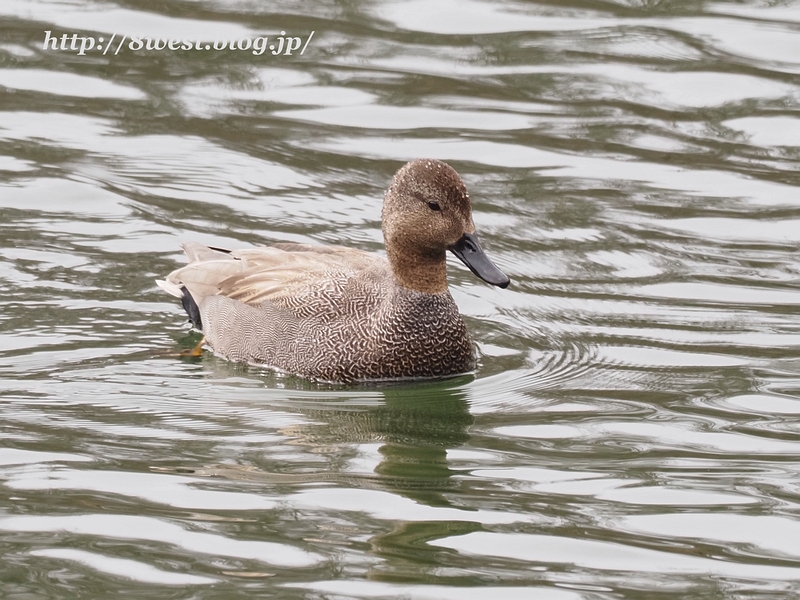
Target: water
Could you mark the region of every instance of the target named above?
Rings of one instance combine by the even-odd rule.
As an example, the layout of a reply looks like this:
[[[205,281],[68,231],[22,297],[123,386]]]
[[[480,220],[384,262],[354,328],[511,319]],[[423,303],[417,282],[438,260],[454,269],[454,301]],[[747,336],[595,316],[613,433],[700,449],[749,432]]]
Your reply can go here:
[[[786,598],[800,594],[800,255],[800,34],[800,5],[795,2],[454,2],[295,3],[3,0],[0,23],[0,431],[0,595],[5,599],[140,597],[145,598],[535,598],[539,599]],[[230,363],[207,353],[197,360],[176,355],[198,342],[177,305],[153,283],[180,263],[183,239],[229,247],[283,240],[346,245],[381,252],[380,205],[388,181],[403,161],[431,156],[452,162],[471,189],[477,226],[486,251],[513,279],[507,291],[488,287],[451,259],[450,286],[483,356],[476,374],[436,382],[360,387],[326,386]],[[278,55],[235,50],[43,50],[45,34],[219,40],[301,38],[308,48]]]

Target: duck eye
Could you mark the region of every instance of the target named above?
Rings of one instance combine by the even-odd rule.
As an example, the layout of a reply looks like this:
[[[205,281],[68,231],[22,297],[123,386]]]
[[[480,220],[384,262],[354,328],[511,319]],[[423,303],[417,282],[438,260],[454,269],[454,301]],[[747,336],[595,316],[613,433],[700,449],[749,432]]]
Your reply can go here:
[[[439,211],[442,209],[441,208],[438,202],[434,201],[429,201],[428,204],[429,208],[435,211]]]

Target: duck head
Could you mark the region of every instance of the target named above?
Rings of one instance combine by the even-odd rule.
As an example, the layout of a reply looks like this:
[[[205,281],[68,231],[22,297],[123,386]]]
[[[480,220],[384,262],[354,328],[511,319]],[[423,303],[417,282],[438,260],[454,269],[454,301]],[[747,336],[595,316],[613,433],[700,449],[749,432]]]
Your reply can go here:
[[[488,283],[504,288],[509,285],[510,279],[495,266],[481,248],[473,223],[471,205],[466,187],[457,172],[444,162],[431,159],[422,159],[407,163],[395,175],[385,196],[382,214],[382,225],[388,257],[395,275],[402,286],[426,293],[441,293],[447,289],[446,270],[446,252],[451,251],[476,275]]]

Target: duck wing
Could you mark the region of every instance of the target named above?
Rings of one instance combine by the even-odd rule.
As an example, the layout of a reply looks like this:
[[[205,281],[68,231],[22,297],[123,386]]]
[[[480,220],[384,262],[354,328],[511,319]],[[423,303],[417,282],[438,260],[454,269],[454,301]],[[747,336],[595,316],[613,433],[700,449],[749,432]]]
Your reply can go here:
[[[185,288],[199,306],[208,296],[221,295],[254,307],[261,307],[266,300],[283,308],[287,308],[299,316],[321,312],[346,300],[348,296],[368,295],[367,290],[357,291],[364,284],[391,275],[386,261],[376,255],[346,247],[283,243],[269,246],[230,251],[209,247],[196,243],[187,243],[183,245],[189,264],[173,272],[160,285],[175,296]]]

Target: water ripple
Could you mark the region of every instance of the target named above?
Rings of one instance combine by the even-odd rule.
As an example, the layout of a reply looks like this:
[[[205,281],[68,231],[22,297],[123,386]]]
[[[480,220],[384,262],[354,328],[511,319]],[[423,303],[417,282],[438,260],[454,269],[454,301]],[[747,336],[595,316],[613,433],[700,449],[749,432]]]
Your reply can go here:
[[[796,597],[800,586],[798,551],[800,364],[797,356],[800,88],[797,80],[800,12],[796,4],[635,2],[563,3],[404,0],[388,3],[255,4],[246,0],[206,0],[163,8],[72,0],[3,0],[0,23],[0,280],[6,296],[0,316],[0,527],[7,550],[0,571],[0,597],[98,597],[171,595],[462,598],[493,596],[596,600],[627,597]],[[182,313],[153,283],[183,261],[179,243],[191,239],[225,247],[285,241],[340,244],[382,253],[381,200],[391,176],[403,161],[428,156],[451,161],[469,187],[476,225],[487,252],[513,279],[506,291],[486,286],[453,259],[448,262],[451,291],[480,350],[476,372],[439,381],[330,386],[226,361],[208,352],[196,359],[179,355],[199,342]],[[111,57],[41,48],[44,32],[231,40],[315,34],[304,55],[218,51],[126,51]]]

